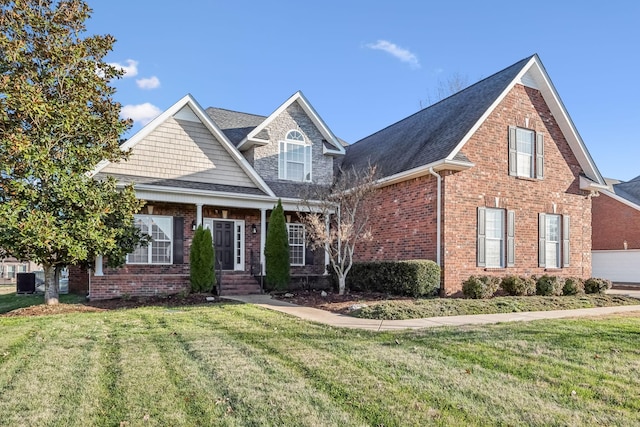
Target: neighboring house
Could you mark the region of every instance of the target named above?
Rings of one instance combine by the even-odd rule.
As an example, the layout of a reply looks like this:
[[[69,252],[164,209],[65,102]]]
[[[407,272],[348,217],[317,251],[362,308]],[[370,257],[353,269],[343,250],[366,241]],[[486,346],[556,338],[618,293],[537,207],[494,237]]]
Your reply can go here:
[[[591,273],[591,197],[606,186],[536,54],[350,146],[346,150],[299,91],[268,117],[210,108],[204,111],[191,96],[186,96],[122,145],[133,152],[128,162],[98,165],[96,177],[111,175],[123,183],[134,182],[138,197],[148,202],[136,219],[136,224],[154,237],[150,246],[129,255],[124,269],[103,269],[101,261],[82,283],[90,282],[90,298],[173,293],[188,287],[189,247],[196,224],[213,229],[218,260],[226,277],[249,284],[250,274],[265,268],[263,251],[268,216],[278,198],[282,198],[289,229],[293,275],[321,275],[328,261],[322,250],[314,254],[304,247],[304,229],[297,219],[299,200],[309,185],[329,185],[336,166],[360,169],[376,163],[380,175],[377,206],[372,215],[373,240],[359,245],[355,256],[360,260],[433,259],[442,266],[442,296],[460,293],[462,282],[471,275],[555,275],[589,277]]]
[[[608,188],[600,192],[600,197],[593,199],[592,225],[593,229],[592,257],[594,276],[606,278],[618,283],[640,283],[640,176],[626,182],[614,180],[607,180]]]
[[[442,295],[453,295],[461,292],[462,282],[472,275],[551,275],[589,277],[591,273],[591,198],[605,183],[572,122],[538,56],[533,55],[499,72],[348,147],[342,166],[361,168],[370,162],[378,165],[381,186],[372,225],[373,240],[359,245],[355,253],[359,260],[436,259],[442,268]]]
[[[41,270],[39,266],[31,262],[21,262],[14,258],[6,258],[0,259],[0,284],[16,284],[17,273],[28,273]]]

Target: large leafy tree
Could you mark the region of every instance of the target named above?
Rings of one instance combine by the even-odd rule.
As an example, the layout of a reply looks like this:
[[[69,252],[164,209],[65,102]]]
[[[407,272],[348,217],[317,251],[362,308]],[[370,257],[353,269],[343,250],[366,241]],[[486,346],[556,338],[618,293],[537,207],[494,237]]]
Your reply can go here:
[[[122,73],[102,60],[112,48],[115,39],[110,35],[83,37],[91,10],[82,0],[0,0],[0,247],[6,254],[40,263],[45,271],[45,303],[52,304],[58,303],[58,282],[54,280],[56,270],[65,265],[86,263],[99,254],[108,255],[111,264],[122,262],[125,254],[139,241],[140,235],[133,227],[132,215],[141,206],[130,186],[119,190],[111,179],[98,180],[91,177],[91,172],[101,160],[119,161],[127,157],[119,148],[120,137],[128,128],[131,122],[119,119],[120,105],[111,98],[115,91],[110,85],[110,81]]]

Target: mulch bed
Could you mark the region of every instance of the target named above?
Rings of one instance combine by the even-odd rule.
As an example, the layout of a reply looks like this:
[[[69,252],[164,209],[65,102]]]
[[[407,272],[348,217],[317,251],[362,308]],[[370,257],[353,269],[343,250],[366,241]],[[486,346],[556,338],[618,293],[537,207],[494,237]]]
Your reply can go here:
[[[301,291],[294,291],[287,294],[283,293],[273,294],[273,298],[284,301],[303,306],[312,307],[343,314],[347,314],[352,311],[351,307],[355,305],[362,305],[364,304],[369,306],[380,302],[390,300],[409,300],[409,297],[392,296],[382,293],[367,292],[359,293],[358,292],[341,295],[328,291],[324,297],[321,291],[315,291],[303,290]],[[294,295],[292,296],[284,296],[286,295]]]
[[[121,309],[126,309],[150,306],[173,307],[208,304],[206,297],[211,297],[211,294],[189,294],[185,296],[179,295],[172,295],[161,297],[134,297],[125,299],[121,298],[108,300],[92,301],[76,304],[67,304],[61,303],[53,305],[49,305],[41,304],[17,309],[4,314],[0,316],[6,317],[21,316],[36,316],[56,314],[63,314],[89,312],[97,312]],[[216,302],[220,301],[216,296]]]

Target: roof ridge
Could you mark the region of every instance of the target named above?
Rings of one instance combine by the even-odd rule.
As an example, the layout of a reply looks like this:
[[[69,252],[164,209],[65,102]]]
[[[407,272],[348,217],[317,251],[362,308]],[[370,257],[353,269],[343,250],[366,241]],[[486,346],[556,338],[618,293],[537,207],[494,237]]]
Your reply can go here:
[[[266,118],[269,116],[266,116],[258,114],[244,112],[220,107],[218,107],[210,106],[205,109],[207,110],[211,109],[214,110],[220,110],[229,112],[234,113],[252,116],[262,118]]]
[[[351,148],[360,142],[372,136],[382,132],[389,128],[394,126],[419,114],[425,111],[433,108],[442,103],[467,91],[493,77],[506,71],[519,64],[527,62],[538,54],[533,54],[512,64],[497,72],[470,85],[459,91],[452,94],[447,97],[440,100],[435,103],[430,105],[383,128],[362,138],[350,145]]]

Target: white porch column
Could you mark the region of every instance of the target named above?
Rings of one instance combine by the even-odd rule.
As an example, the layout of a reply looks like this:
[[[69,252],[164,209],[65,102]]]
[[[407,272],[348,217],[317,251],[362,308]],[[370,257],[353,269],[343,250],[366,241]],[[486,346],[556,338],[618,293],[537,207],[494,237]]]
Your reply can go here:
[[[266,241],[266,209],[261,208],[260,231],[260,253],[261,273],[264,277],[266,271],[265,266],[265,257],[264,253]]]
[[[196,227],[198,227],[203,224],[203,214],[202,212],[203,204],[196,204],[197,211],[196,214]]]
[[[103,276],[103,255],[98,255],[95,260],[94,275],[97,276]]]
[[[325,251],[324,249],[325,257],[325,267],[324,276],[329,275],[329,268],[330,260],[328,247],[329,243],[325,243]],[[329,213],[325,219],[325,223],[327,235],[329,235],[330,231],[330,215]]]

